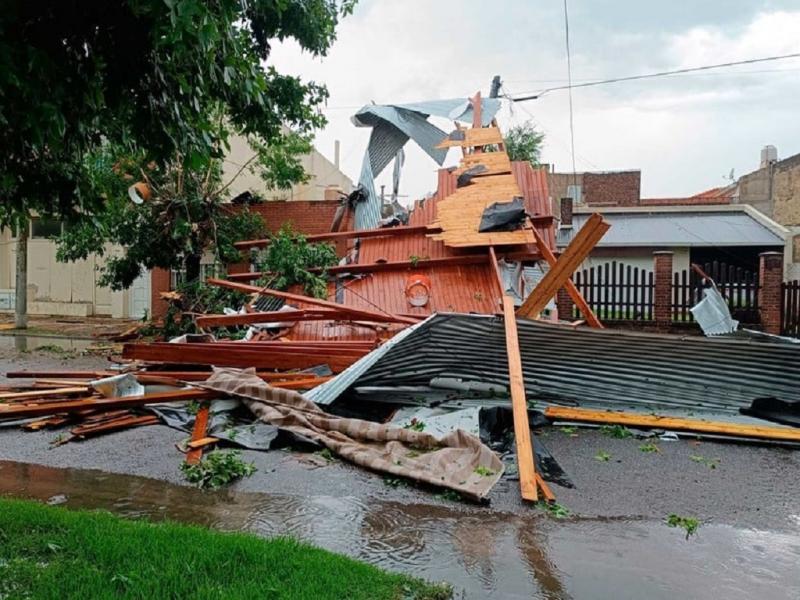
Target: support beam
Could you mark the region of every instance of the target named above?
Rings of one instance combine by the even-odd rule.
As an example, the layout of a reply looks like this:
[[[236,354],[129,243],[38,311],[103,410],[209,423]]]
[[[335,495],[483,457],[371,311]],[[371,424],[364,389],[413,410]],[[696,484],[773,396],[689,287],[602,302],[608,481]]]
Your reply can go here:
[[[520,317],[536,318],[555,294],[570,278],[572,274],[588,255],[610,227],[600,214],[595,213],[587,221],[573,239],[554,265],[542,279],[517,312]]]
[[[276,297],[291,301],[300,302],[311,305],[350,313],[353,318],[366,321],[374,320],[385,321],[387,316],[394,318],[395,323],[416,324],[420,319],[399,316],[388,313],[356,308],[312,297],[276,290],[243,284],[219,279],[210,278],[206,281],[211,285],[232,289],[245,293],[252,293]]]
[[[306,241],[311,242],[317,242],[341,240],[356,238],[365,239],[369,238],[393,236],[407,234],[422,234],[431,233],[429,226],[402,226],[371,229],[324,233],[305,236]],[[261,239],[241,241],[234,244],[235,247],[241,250],[268,246],[271,240],[269,238]]]
[[[590,423],[615,424],[632,427],[655,428],[668,430],[710,434],[740,438],[796,442],[800,442],[800,429],[785,427],[750,425],[686,418],[682,418],[625,412],[607,411],[578,408],[550,406],[545,409],[545,416],[550,420]]]
[[[604,328],[602,324],[575,285],[570,276],[566,281],[564,285],[568,293],[589,325],[595,328]],[[555,266],[558,260],[550,249],[546,242],[534,228],[533,231],[538,249],[551,268]],[[567,318],[565,314],[563,318]]]
[[[528,417],[526,396],[525,392],[515,313],[513,299],[503,294],[503,304],[506,342],[508,359],[510,387],[521,494],[523,499],[536,502],[538,498],[536,475]]]
[[[9,404],[0,404],[0,418],[7,418],[14,417],[18,418],[75,412],[89,410],[99,411],[133,407],[156,403],[210,399],[220,394],[204,390],[193,389],[156,393],[138,396],[115,397],[100,399],[84,399],[28,405],[23,403]]]

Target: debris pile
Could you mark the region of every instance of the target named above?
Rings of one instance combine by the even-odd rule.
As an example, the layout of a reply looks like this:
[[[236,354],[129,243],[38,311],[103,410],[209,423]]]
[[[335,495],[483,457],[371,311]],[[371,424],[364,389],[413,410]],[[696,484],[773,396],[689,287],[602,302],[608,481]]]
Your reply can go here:
[[[280,434],[312,441],[363,467],[450,489],[472,500],[484,500],[506,468],[479,432],[484,409],[510,410],[521,496],[530,501],[556,499],[548,483],[563,481],[536,467],[548,450],[532,433],[532,425],[559,422],[620,425],[715,436],[799,443],[800,431],[788,426],[765,426],[741,414],[756,397],[792,401],[800,384],[800,346],[722,338],[694,338],[606,331],[570,278],[610,227],[598,213],[592,216],[558,257],[545,169],[509,160],[495,117],[496,103],[477,96],[469,101],[366,108],[358,114],[360,125],[374,127],[359,193],[350,195],[328,233],[305,237],[308,242],[337,242],[341,263],[324,271],[329,283],[325,299],[253,284],[274,275],[251,270],[207,283],[250,295],[240,312],[195,315],[195,325],[204,335],[188,335],[168,342],[126,343],[116,368],[97,372],[14,372],[8,377],[34,379],[30,384],[13,383],[0,396],[0,419],[25,419],[25,428],[70,427],[71,440],[163,421],[191,433],[184,448],[189,465],[199,461],[204,449],[226,442],[266,450]],[[373,188],[373,180],[410,138],[441,164],[447,148],[460,148],[464,155],[457,168],[439,169],[437,193],[389,219]],[[218,425],[220,406],[232,399],[265,429],[236,437]],[[563,287],[583,315],[579,323],[558,323],[553,298]],[[444,133],[426,120],[445,110],[456,119],[472,119],[472,127]],[[243,340],[217,340],[212,333],[219,328],[246,328]],[[268,245],[271,240],[244,240],[236,244],[245,255]],[[421,409],[441,424],[440,436],[425,432]],[[369,420],[350,418],[366,406],[372,407]],[[690,411],[721,417],[718,421],[687,417]],[[392,154],[380,151],[390,140],[396,147]]]

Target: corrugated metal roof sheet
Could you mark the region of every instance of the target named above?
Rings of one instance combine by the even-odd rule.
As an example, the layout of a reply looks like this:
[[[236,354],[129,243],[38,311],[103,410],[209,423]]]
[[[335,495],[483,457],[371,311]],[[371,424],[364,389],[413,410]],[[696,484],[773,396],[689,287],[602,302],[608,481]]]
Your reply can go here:
[[[623,213],[603,212],[604,219],[611,224],[611,228],[599,242],[596,247],[700,247],[723,246],[784,246],[784,240],[745,212],[663,212],[642,213],[638,212]],[[564,247],[591,215],[585,214],[574,214],[572,229],[559,229],[558,245]]]
[[[785,400],[796,399],[800,386],[800,345],[765,343],[727,338],[686,337],[569,327],[518,318],[518,330],[526,390],[529,399],[563,404],[646,410],[689,410],[733,414],[757,397],[770,396]],[[430,318],[386,352],[367,370],[353,381],[356,386],[428,386],[434,377],[459,378],[467,382],[495,383],[508,387],[508,371],[504,326],[502,318],[482,315],[439,315]]]

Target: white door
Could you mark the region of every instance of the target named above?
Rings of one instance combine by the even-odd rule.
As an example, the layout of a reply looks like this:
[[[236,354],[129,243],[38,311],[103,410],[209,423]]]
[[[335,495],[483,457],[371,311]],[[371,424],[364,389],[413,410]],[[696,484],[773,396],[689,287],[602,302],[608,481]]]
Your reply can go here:
[[[151,273],[148,271],[136,278],[129,291],[130,297],[128,316],[135,319],[142,319],[145,315],[150,316],[151,288]]]

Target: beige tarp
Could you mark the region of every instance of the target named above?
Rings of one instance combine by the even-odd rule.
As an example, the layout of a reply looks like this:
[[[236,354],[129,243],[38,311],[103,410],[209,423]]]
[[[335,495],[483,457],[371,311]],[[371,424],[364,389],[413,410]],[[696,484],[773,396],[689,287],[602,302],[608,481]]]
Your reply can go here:
[[[358,419],[336,417],[324,412],[297,392],[271,387],[255,375],[254,369],[216,369],[206,382],[193,385],[240,398],[257,417],[267,423],[316,441],[347,460],[370,469],[452,489],[472,499],[483,499],[502,475],[503,464],[492,450],[482,444],[478,438],[461,430],[457,430],[440,439],[426,433]]]

